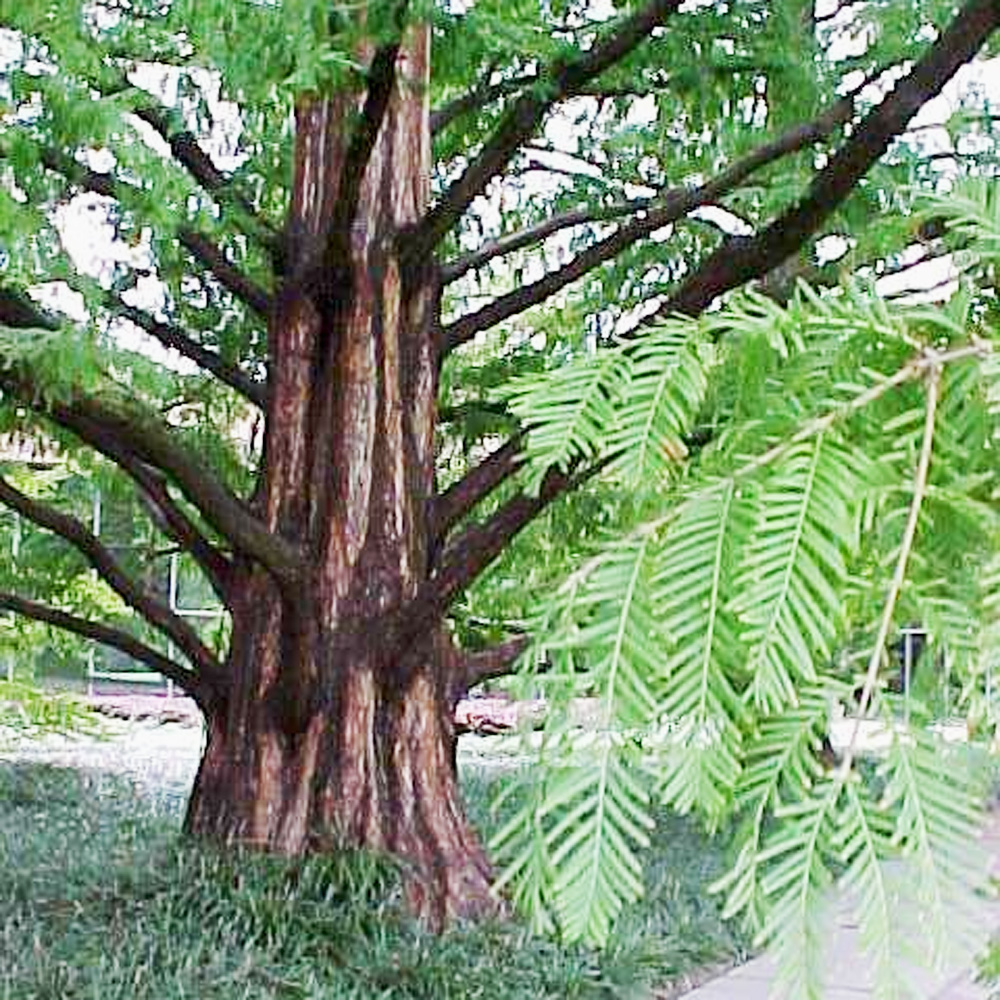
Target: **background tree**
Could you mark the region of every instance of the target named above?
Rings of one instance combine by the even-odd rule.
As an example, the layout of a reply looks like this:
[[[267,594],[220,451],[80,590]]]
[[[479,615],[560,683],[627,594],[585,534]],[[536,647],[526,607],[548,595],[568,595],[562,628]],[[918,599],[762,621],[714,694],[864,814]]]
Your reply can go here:
[[[891,266],[914,234],[895,184],[934,176],[917,143],[899,144],[911,120],[984,46],[1000,20],[995,0],[814,9],[810,3],[685,4],[660,0],[622,10],[584,4],[422,7],[391,3],[344,9],[326,3],[20,3],[2,10],[6,54],[0,372],[5,420],[51,433],[68,449],[91,448],[142,497],[159,530],[193,557],[232,618],[232,642],[220,653],[143,585],[76,515],[4,482],[2,502],[75,547],[117,595],[180,651],[172,660],[133,633],[8,590],[0,606],[126,651],[186,687],[204,711],[209,735],[185,822],[193,834],[293,853],[347,842],[393,852],[407,864],[410,904],[434,922],[493,909],[487,856],[463,816],[453,758],[451,712],[459,691],[511,668],[526,639],[515,635],[476,649],[465,618],[460,648],[446,622],[453,606],[558,498],[614,477],[615,458],[644,444],[631,437],[594,446],[634,368],[671,377],[632,409],[655,417],[658,472],[723,429],[694,426],[701,403],[702,355],[676,323],[651,333],[652,320],[698,316],[722,295],[756,280],[782,299],[800,273],[824,280],[817,240],[836,234],[848,248],[840,268]],[[587,848],[605,873],[584,862],[564,871],[558,901],[567,933],[599,936],[634,879],[631,864]],[[92,224],[113,234],[114,262],[98,268],[72,245],[74,211],[93,204]],[[750,700],[765,714],[797,699],[765,656]],[[137,328],[171,352],[162,366],[122,345],[121,332]],[[498,391],[514,374],[564,366],[541,399],[530,386]],[[601,789],[635,787],[620,759],[606,754]],[[571,437],[545,436],[553,407],[587,423]],[[558,865],[591,831],[564,823],[565,843],[540,863]],[[645,534],[619,548],[631,594],[645,571],[630,558]],[[626,818],[638,792],[596,802]],[[615,720],[639,720],[640,690],[626,711],[607,700]],[[590,604],[619,593],[616,572]],[[617,335],[635,347],[592,351]],[[983,135],[987,118],[953,120]],[[602,663],[605,634],[590,635]]]

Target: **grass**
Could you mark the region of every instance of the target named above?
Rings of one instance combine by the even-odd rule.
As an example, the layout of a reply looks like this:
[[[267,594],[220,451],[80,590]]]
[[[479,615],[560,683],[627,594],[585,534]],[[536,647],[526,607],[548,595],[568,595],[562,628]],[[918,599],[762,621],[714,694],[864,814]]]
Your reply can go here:
[[[701,965],[739,957],[745,942],[720,920],[718,901],[706,895],[705,886],[721,870],[720,848],[688,822],[664,816],[654,846],[646,900],[626,914],[610,947],[601,954],[532,937],[515,923],[457,929],[437,938],[424,933],[401,913],[395,877],[389,866],[361,854],[291,862],[255,855],[226,855],[195,848],[178,838],[178,812],[141,798],[127,781],[43,765],[0,762],[0,997],[37,1000],[242,1000],[252,998],[296,998],[434,1000],[592,998],[635,998]],[[485,817],[488,786],[481,780],[469,782],[470,810]]]

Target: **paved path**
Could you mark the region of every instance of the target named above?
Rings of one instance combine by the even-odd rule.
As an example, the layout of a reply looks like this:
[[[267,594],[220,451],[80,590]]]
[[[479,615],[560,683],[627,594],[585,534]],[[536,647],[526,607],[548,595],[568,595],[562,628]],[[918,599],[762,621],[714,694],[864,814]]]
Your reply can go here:
[[[977,938],[953,954],[943,969],[933,972],[913,962],[900,960],[900,976],[908,985],[915,1000],[990,1000],[990,991],[973,980],[974,956],[990,937],[1000,933],[1000,901],[985,899],[974,904],[975,912],[956,915],[956,923],[970,923],[978,929]],[[856,922],[845,905],[838,909],[835,920],[836,930],[824,956],[824,1000],[868,1000],[875,996],[871,962],[864,955]],[[770,957],[764,956],[744,964],[684,995],[684,1000],[770,1000],[781,995],[775,991],[775,963]],[[1000,815],[992,814],[983,838],[991,875],[1000,876]],[[802,1000],[796,996],[786,1000]]]

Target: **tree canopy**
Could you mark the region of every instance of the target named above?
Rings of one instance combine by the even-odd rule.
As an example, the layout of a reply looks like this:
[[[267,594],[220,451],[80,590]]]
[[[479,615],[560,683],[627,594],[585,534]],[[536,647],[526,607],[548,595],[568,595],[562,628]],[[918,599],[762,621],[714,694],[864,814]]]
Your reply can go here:
[[[371,818],[445,759],[436,749],[401,766],[401,745],[424,740],[461,689],[522,664],[551,702],[538,773],[494,844],[513,895],[543,926],[600,942],[619,908],[636,895],[651,794],[715,823],[739,814],[750,832],[727,887],[731,904],[784,949],[796,996],[811,990],[814,902],[838,872],[857,890],[872,946],[891,959],[880,863],[900,845],[919,859],[939,920],[958,846],[973,822],[973,787],[941,773],[938,745],[917,725],[897,737],[879,777],[861,777],[853,744],[831,770],[819,753],[833,698],[851,694],[839,652],[862,652],[861,707],[891,712],[879,673],[895,622],[922,621],[972,693],[990,607],[996,533],[993,472],[996,193],[979,179],[995,171],[995,117],[983,79],[967,72],[1000,23],[997,2],[730,2],[387,4],[25,1],[1,9],[0,429],[45,435],[83,472],[136,501],[151,542],[181,549],[232,616],[233,630],[209,635],[174,613],[139,570],[90,531],[81,502],[22,476],[0,476],[0,502],[68,547],[67,574],[3,580],[0,608],[122,650],[186,687],[205,710],[211,735],[188,826],[297,852],[332,828],[362,846],[386,847],[426,871],[459,870],[430,910],[453,916],[484,869],[452,806],[412,808],[416,831],[392,832]],[[886,305],[877,281],[932,261],[961,270],[960,289],[942,310]],[[285,787],[271,810],[261,790],[282,754],[341,790],[354,819],[326,820],[334,794]],[[373,726],[371,760],[342,744],[317,751],[336,717]],[[569,702],[580,693],[600,698],[600,726],[581,735],[570,725]],[[110,622],[69,591],[84,569],[98,576]],[[423,721],[396,705],[395,691],[434,707]],[[228,785],[246,801],[214,807]],[[246,770],[223,778],[227,755]],[[429,799],[450,801],[444,777]]]

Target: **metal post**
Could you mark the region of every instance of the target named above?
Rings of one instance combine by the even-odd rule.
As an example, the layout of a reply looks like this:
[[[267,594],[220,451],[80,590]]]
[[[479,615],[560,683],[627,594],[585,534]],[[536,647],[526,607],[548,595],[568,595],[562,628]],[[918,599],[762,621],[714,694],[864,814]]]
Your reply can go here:
[[[908,628],[903,630],[904,648],[903,679],[904,709],[904,725],[909,728],[910,718],[910,682],[912,670],[912,644],[913,632]]]
[[[178,553],[175,551],[170,554],[169,567],[169,607],[172,612],[177,613],[178,611],[177,593],[178,589]]]
[[[92,532],[96,538],[100,535],[102,514],[101,494],[99,488],[95,487],[93,496],[92,515]]]
[[[178,566],[179,558],[177,552],[172,552],[169,561],[169,608],[176,615],[179,611],[177,598],[178,590]],[[174,696],[174,685],[172,680],[168,678],[166,682],[168,699]],[[174,653],[173,643],[168,641],[168,656],[173,657]]]

